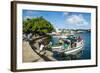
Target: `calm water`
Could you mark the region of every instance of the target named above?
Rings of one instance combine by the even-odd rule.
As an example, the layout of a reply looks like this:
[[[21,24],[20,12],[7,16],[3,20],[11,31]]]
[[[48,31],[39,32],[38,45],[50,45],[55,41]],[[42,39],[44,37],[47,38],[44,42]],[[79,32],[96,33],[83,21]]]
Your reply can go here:
[[[84,45],[82,53],[80,57],[80,59],[90,59],[91,57],[91,33],[89,32],[86,32],[78,34],[79,35],[83,38],[84,42]]]
[[[68,59],[74,60],[87,59],[91,59],[91,32],[84,32],[82,33],[76,34],[77,36],[81,36],[84,41],[84,46],[82,51],[75,55],[74,56],[70,55],[60,54],[56,52],[54,52],[54,57],[58,60],[70,60]],[[54,37],[53,38],[52,40],[53,44],[54,44],[58,42],[58,39]]]

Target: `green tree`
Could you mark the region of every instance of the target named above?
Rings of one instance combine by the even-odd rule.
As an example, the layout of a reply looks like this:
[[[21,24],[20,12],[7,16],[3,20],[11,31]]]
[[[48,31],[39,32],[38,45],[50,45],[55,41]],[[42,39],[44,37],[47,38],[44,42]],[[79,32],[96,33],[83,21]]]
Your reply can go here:
[[[48,21],[42,17],[35,17],[37,18],[28,19],[24,20],[23,23],[23,32],[26,33],[30,33],[30,32],[35,34],[42,33],[49,33],[53,31],[55,31],[55,30],[52,24]]]

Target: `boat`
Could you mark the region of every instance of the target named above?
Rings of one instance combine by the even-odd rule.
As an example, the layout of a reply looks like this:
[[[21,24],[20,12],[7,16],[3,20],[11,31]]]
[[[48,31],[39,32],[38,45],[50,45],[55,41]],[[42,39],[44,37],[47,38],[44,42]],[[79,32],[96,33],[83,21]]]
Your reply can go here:
[[[68,49],[70,50],[65,50],[64,53],[68,55],[69,54],[70,54],[74,55],[83,50],[83,46],[84,46],[83,40],[79,41],[81,42],[76,42],[77,44],[77,46],[73,48]]]
[[[52,50],[55,51],[56,51],[60,53],[65,53],[67,55],[72,54],[70,55],[74,55],[83,50],[84,44],[84,40],[80,37],[81,36],[77,37],[74,35],[69,35],[71,36],[67,36],[65,40],[65,36],[63,40],[63,38],[61,39],[65,42],[58,46],[52,46]]]

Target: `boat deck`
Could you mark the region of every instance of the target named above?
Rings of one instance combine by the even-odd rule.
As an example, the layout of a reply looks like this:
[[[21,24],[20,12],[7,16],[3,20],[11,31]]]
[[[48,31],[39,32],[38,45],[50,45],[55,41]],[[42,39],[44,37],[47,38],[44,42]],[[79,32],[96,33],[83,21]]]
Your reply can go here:
[[[84,45],[84,43],[82,43],[82,44],[76,47],[71,48],[70,46],[67,50],[67,48],[63,49],[62,50],[62,46],[54,47],[52,47],[52,51],[55,51],[59,53],[63,53],[63,52],[67,54],[70,54],[79,52],[79,51],[84,49],[82,49]],[[83,41],[82,40],[82,42],[83,42]]]

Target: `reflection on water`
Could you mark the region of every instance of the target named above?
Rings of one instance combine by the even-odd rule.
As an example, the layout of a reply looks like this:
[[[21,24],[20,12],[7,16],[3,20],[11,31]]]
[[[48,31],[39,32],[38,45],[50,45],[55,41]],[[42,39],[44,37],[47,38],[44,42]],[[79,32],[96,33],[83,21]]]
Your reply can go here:
[[[81,36],[84,41],[84,45],[83,50],[82,50],[76,54],[74,55],[67,55],[63,53],[59,53],[55,51],[54,50],[54,54],[53,57],[60,61],[63,60],[74,60],[87,59],[91,59],[91,33],[89,32],[84,32],[82,33],[76,34],[78,37],[78,35]],[[57,40],[59,39],[54,38],[53,39],[52,38],[53,44],[59,41]]]
[[[75,55],[70,55],[72,54],[68,55],[64,54],[65,53],[60,53],[54,52],[53,58],[54,56],[57,60],[61,61],[59,60],[76,60],[80,59],[81,56],[83,52],[81,51]]]

